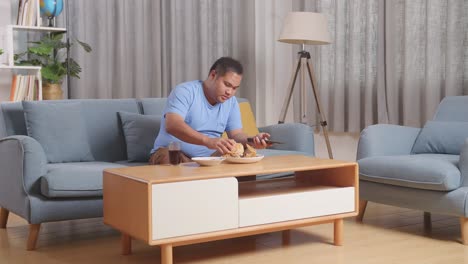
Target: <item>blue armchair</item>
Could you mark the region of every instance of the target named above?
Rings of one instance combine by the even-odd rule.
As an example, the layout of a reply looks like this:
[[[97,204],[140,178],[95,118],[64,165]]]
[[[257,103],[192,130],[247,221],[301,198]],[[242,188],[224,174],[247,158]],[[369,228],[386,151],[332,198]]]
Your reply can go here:
[[[362,221],[368,201],[401,207],[424,211],[424,222],[426,228],[430,228],[430,213],[434,213],[457,216],[460,220],[463,244],[468,245],[468,96],[444,97],[438,108],[433,120],[427,122],[422,129],[393,125],[382,124],[370,126],[363,130],[359,140],[357,158],[359,166],[360,182],[360,210],[357,220]]]

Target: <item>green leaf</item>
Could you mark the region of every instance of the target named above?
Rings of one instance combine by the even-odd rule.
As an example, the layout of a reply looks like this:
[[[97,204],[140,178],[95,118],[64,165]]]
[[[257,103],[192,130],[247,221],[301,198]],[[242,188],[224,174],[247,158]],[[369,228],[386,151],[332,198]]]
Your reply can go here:
[[[81,73],[82,69],[78,63],[74,60],[71,58],[68,60],[66,60],[63,65],[64,65],[65,69],[67,66],[67,61],[69,62],[69,68],[70,76],[72,76],[78,78],[79,78],[79,73]]]
[[[68,43],[62,41],[65,33],[51,33],[53,34],[43,36],[39,41],[29,42],[30,46],[25,53],[14,54],[14,60],[16,65],[38,65],[43,66],[41,70],[43,82],[46,83],[61,83],[67,72],[67,67],[69,67],[69,71],[70,77],[75,77],[79,78],[79,74],[81,73],[82,69],[78,63],[71,58],[63,58],[65,53],[66,49],[71,47],[74,43],[78,43],[87,53],[92,51],[92,47],[88,44],[75,39],[74,42]]]
[[[16,60],[15,65],[20,66],[42,66],[42,64],[40,60],[34,59],[32,60],[23,60],[17,61]]]
[[[54,41],[61,41],[64,35],[64,33],[59,33],[55,34],[52,34],[52,38],[50,38]]]
[[[77,39],[75,39],[77,43],[81,45],[85,51],[89,53],[90,51],[91,53],[92,49],[90,45]]]
[[[23,53],[14,54],[14,61],[17,61],[18,60],[27,54],[27,52],[21,52]]]
[[[52,64],[46,66],[41,69],[42,78],[43,78],[45,82],[56,83],[57,83],[61,82],[63,78],[66,74],[66,68],[65,68],[60,64]]]
[[[35,47],[32,47],[28,48],[28,51],[33,54],[42,55],[46,55],[46,56],[50,55],[53,51],[53,47],[52,46],[44,45],[39,45]]]

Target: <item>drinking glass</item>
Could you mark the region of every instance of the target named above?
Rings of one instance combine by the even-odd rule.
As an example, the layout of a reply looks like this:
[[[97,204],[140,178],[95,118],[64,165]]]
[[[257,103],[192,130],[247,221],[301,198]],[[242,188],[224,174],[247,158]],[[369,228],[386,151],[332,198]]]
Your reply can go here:
[[[180,151],[181,153],[180,143],[178,142],[170,142],[168,146],[169,156],[169,160],[172,165],[176,165],[180,164]]]

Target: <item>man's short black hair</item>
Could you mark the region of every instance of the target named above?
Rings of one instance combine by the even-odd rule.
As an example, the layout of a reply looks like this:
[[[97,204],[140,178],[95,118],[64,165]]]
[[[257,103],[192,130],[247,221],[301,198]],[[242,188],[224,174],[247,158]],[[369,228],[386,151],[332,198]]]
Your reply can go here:
[[[215,61],[215,62],[210,69],[210,74],[212,70],[215,70],[217,75],[219,76],[223,76],[228,72],[233,72],[239,74],[237,75],[242,75],[243,73],[243,68],[240,62],[230,57],[222,57]]]

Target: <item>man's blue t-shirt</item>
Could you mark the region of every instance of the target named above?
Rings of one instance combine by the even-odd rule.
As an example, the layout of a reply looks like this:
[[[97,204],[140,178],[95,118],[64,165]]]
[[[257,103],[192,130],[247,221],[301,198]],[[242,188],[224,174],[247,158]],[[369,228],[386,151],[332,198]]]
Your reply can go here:
[[[180,142],[182,152],[191,157],[200,157],[212,155],[215,151],[204,146],[186,143],[166,132],[165,119],[166,113],[175,113],[183,117],[186,123],[195,130],[212,138],[220,137],[224,131],[230,131],[242,128],[239,106],[235,97],[232,97],[223,103],[218,103],[212,106],[207,100],[203,91],[202,81],[198,80],[180,84],[176,86],[169,96],[164,110],[159,133],[156,139],[151,154],[161,147],[167,147],[171,141],[175,141]]]

